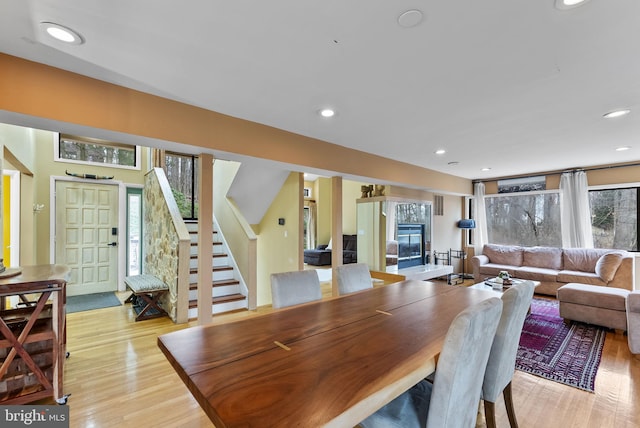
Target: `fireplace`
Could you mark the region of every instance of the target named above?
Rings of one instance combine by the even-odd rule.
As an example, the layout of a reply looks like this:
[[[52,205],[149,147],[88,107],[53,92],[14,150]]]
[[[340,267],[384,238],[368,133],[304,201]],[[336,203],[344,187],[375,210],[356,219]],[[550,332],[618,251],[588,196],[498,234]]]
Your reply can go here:
[[[424,256],[424,224],[397,224],[398,256],[398,268],[404,268],[423,264]]]

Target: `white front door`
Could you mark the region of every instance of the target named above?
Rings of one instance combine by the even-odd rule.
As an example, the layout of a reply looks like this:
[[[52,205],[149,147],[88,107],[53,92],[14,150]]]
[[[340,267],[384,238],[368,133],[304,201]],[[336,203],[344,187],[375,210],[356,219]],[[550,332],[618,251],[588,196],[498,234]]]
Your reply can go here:
[[[113,291],[117,289],[118,260],[117,237],[118,215],[118,186],[114,185],[67,181],[56,181],[56,263],[67,265],[71,270],[71,278],[67,285],[67,295],[77,295]]]

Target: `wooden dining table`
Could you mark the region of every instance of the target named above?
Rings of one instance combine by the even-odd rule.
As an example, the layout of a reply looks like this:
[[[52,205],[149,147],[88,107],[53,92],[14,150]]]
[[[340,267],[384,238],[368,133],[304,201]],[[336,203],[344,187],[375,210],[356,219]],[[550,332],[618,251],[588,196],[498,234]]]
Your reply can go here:
[[[490,292],[415,280],[408,280],[331,299],[286,308],[263,315],[225,324],[194,327],[159,336],[158,345],[180,377],[216,427],[352,427],[435,370],[435,358],[439,353],[452,320],[464,309],[495,295]]]

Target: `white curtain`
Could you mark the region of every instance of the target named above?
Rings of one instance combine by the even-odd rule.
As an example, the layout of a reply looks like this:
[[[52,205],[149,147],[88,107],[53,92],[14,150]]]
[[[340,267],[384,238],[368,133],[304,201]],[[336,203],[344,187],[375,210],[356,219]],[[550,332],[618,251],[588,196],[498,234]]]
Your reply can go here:
[[[593,240],[591,222],[591,216],[588,195],[588,187],[586,175],[585,171],[576,171],[563,173],[560,180],[561,200],[561,219],[562,241],[563,247],[570,248],[593,248]]]
[[[387,240],[396,240],[396,210],[397,202],[391,201],[386,201],[386,207],[385,211],[386,215],[386,228]]]
[[[306,235],[307,240],[306,247],[309,249],[316,249],[316,224],[317,212],[316,203],[309,201],[308,204],[308,211],[307,236]]]
[[[476,227],[474,237],[474,242],[475,254],[482,254],[482,249],[485,244],[488,243],[487,222],[486,218],[485,197],[485,185],[481,182],[474,183],[474,210],[473,215],[476,222]]]

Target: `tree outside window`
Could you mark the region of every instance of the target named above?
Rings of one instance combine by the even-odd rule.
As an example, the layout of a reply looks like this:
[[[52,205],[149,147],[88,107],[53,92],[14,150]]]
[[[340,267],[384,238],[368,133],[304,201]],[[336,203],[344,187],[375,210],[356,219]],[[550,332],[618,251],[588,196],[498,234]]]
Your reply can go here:
[[[592,220],[593,239],[595,248],[608,248],[638,251],[638,194],[640,188],[623,188],[619,189],[593,190],[589,192],[589,198]]]
[[[169,183],[171,187],[177,204],[183,218],[186,219],[198,219],[198,203],[197,196],[198,192],[196,176],[197,176],[197,158],[196,156],[167,153],[165,157],[165,172]]]
[[[509,245],[562,247],[559,193],[555,192],[549,192],[539,193],[527,192],[527,194],[517,195],[499,195],[485,197],[487,224],[488,242],[498,244]]]

